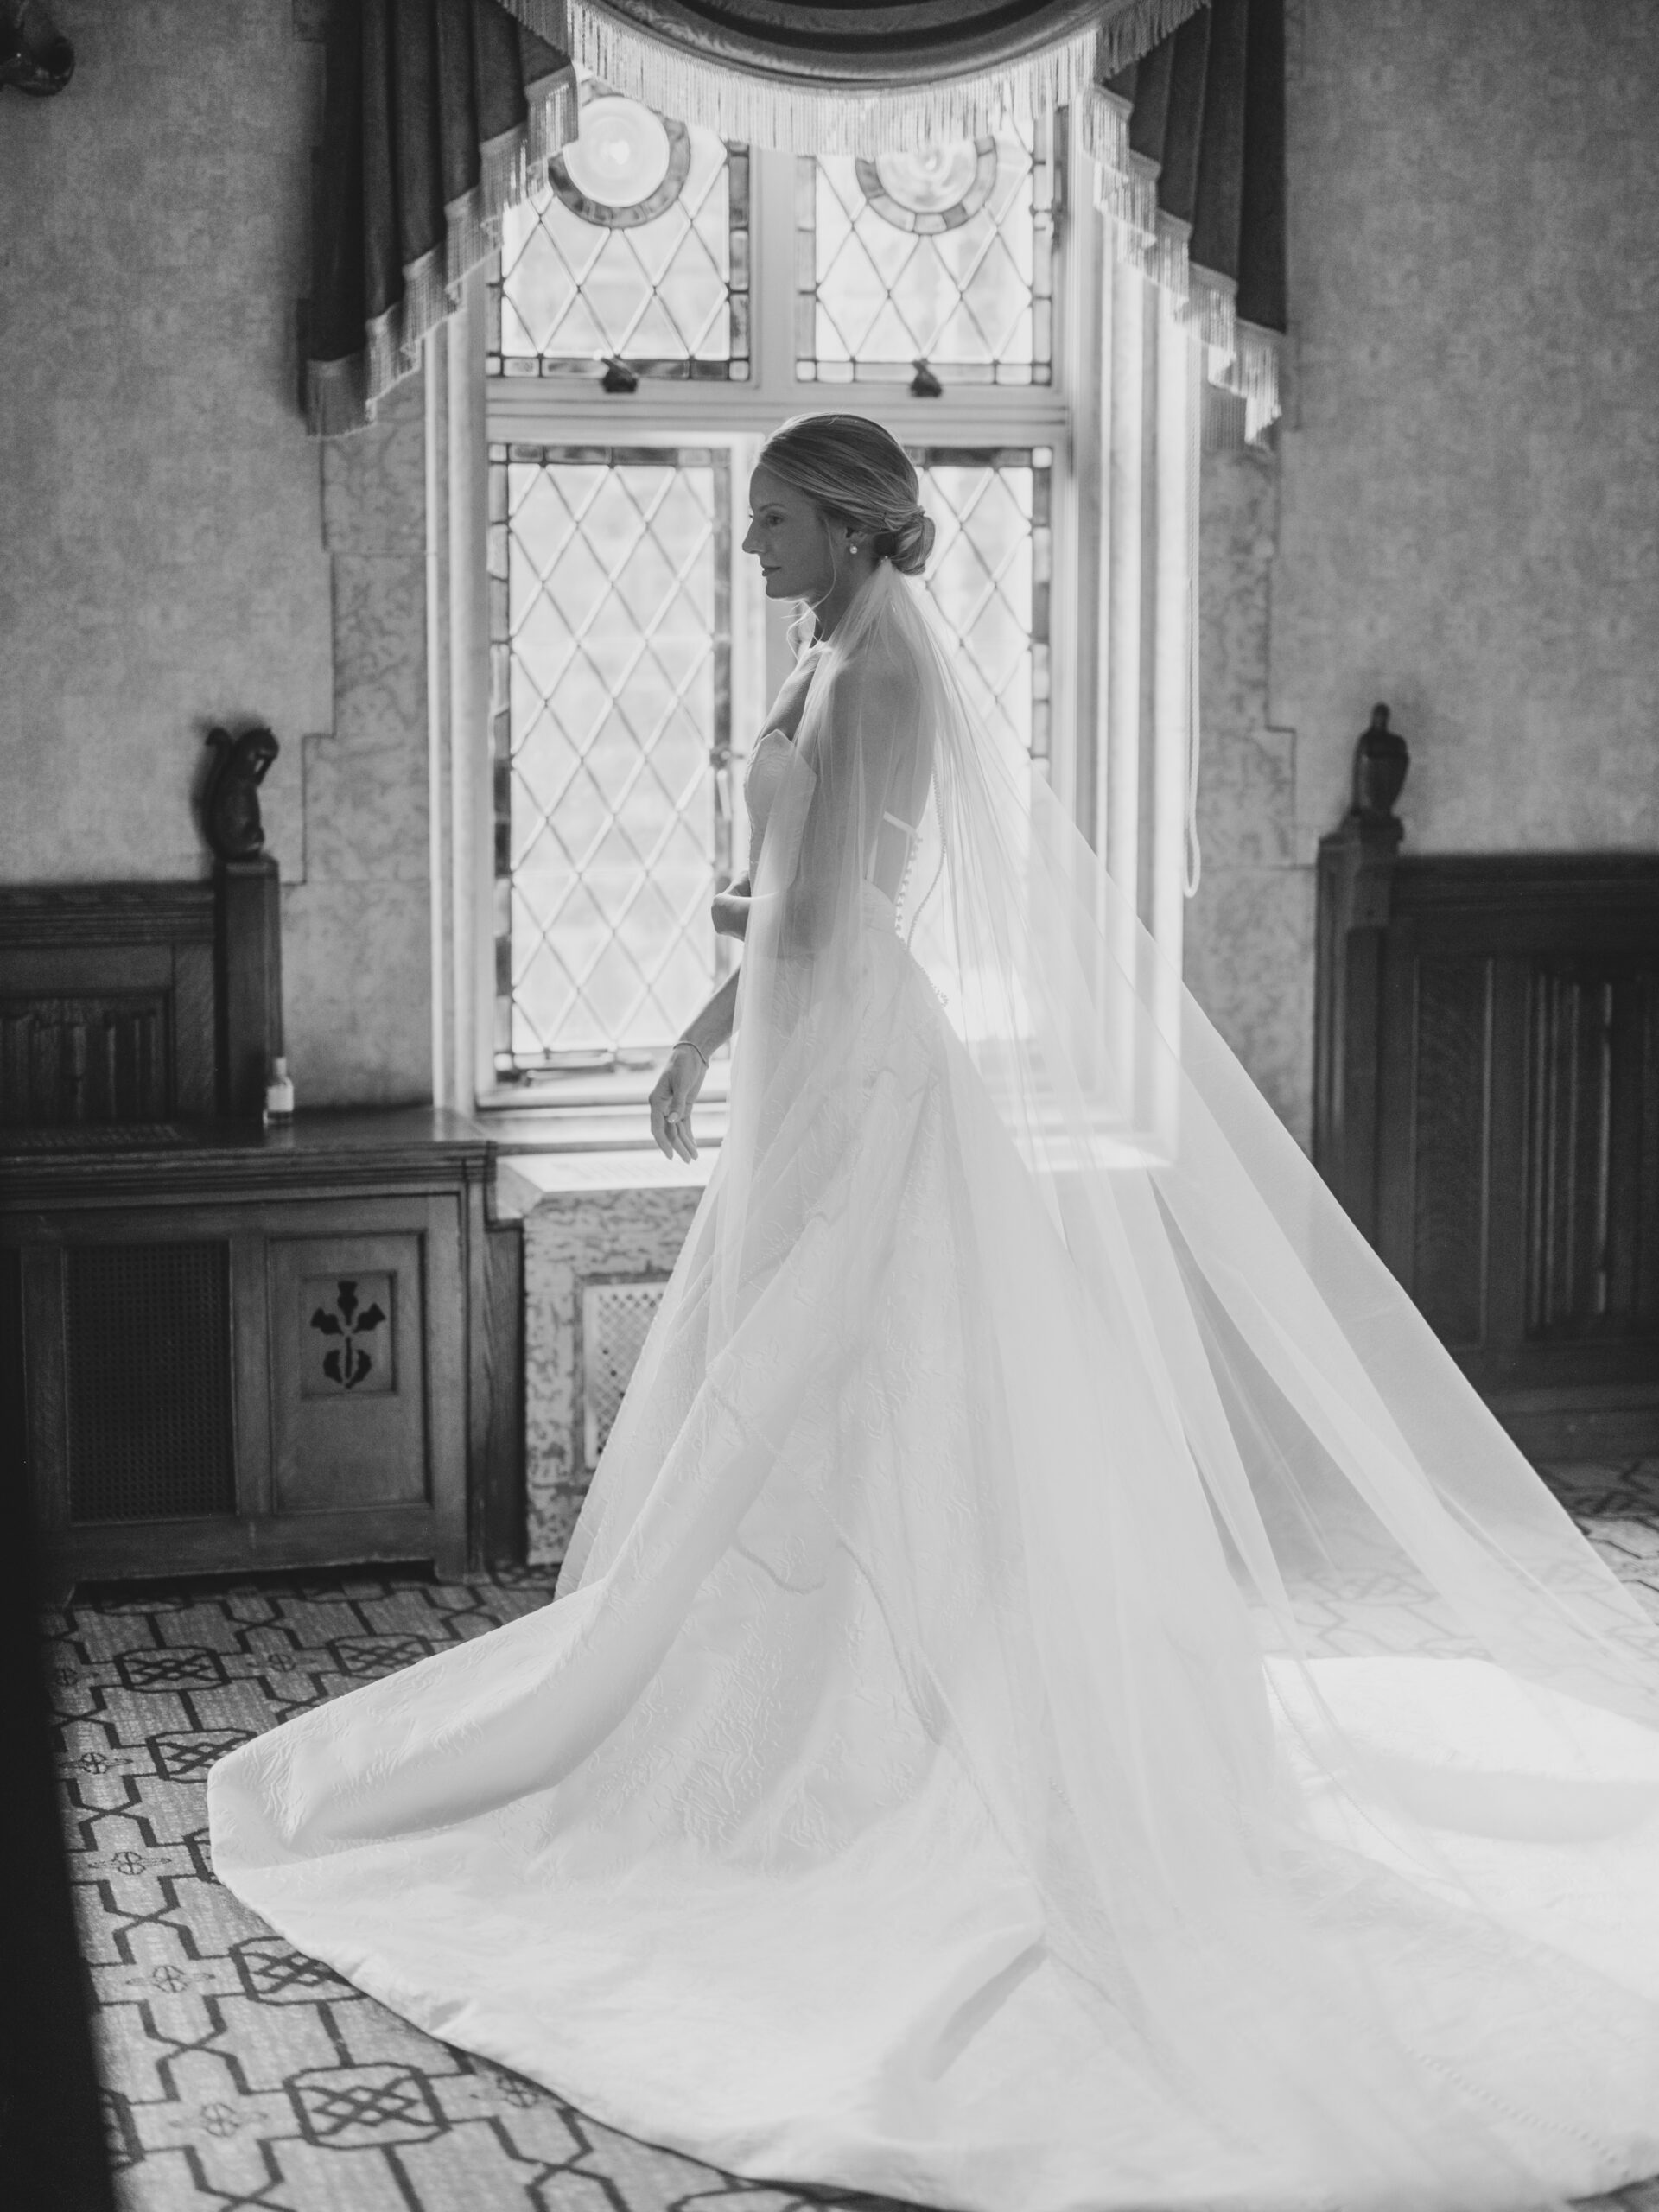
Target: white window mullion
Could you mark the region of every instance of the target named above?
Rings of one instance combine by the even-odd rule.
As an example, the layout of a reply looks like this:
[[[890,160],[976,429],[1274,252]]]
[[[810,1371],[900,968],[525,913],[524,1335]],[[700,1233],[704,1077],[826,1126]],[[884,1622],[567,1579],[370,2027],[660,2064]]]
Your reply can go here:
[[[456,1106],[468,1112],[494,1077],[491,1014],[494,995],[493,740],[487,560],[486,425],[483,380],[477,372],[485,345],[486,272],[480,269],[467,278],[461,309],[448,323],[448,411],[450,448],[461,465],[451,468],[449,512],[451,633],[449,641],[452,741],[462,756],[455,764],[452,901],[458,922],[454,957],[456,1004],[478,1010],[458,1036],[457,1067],[467,1046],[466,1096],[457,1095]]]
[[[1104,454],[1109,381],[1109,268],[1104,258],[1107,225],[1087,188],[1089,165],[1077,118],[1073,119],[1065,172],[1065,200],[1055,295],[1058,394],[1068,410],[1065,429],[1055,441],[1057,461],[1052,589],[1052,721],[1051,780],[1057,795],[1097,850],[1103,824],[1103,743],[1107,488]]]
[[[1156,478],[1152,508],[1152,716],[1148,849],[1150,880],[1142,900],[1144,918],[1160,950],[1179,971],[1181,962],[1185,888],[1185,828],[1192,709],[1192,505],[1198,490],[1192,480],[1193,424],[1199,399],[1199,345],[1196,334],[1179,315],[1167,290],[1155,293],[1156,327],[1154,439]]]
[[[754,348],[752,420],[770,426],[780,411],[787,415],[796,405],[794,331],[796,156],[787,152],[757,148],[752,154],[753,200],[751,212]],[[719,396],[742,398],[742,393]]]
[[[488,404],[491,438],[544,443],[556,437],[575,442],[643,442],[658,436],[689,443],[769,430],[782,418],[798,412],[849,411],[876,417],[904,444],[1014,445],[1035,442],[1063,446],[1067,437],[1071,412],[1061,392],[1050,387],[1009,391],[964,386],[933,399],[915,399],[903,385],[785,385],[781,388],[642,379],[637,392],[613,396],[582,384],[550,393],[543,385],[527,380],[491,380]]]
[[[741,525],[733,543],[739,544],[748,524],[747,482],[765,435],[800,408],[794,373],[797,159],[791,152],[758,149],[754,159],[755,193],[752,215],[754,265],[756,378],[748,436],[745,437],[735,499]],[[735,743],[745,756],[758,735],[766,709],[787,676],[793,657],[786,635],[791,610],[766,598],[753,562],[740,558],[747,586],[759,609],[753,634],[760,656],[755,666],[756,696],[752,716],[735,722]]]
[[[1109,404],[1106,442],[1107,482],[1105,687],[1105,861],[1116,884],[1128,906],[1139,912],[1141,832],[1141,737],[1143,601],[1146,283],[1137,270],[1114,258],[1110,270]]]
[[[1109,238],[1105,550],[1103,709],[1096,721],[1103,754],[1102,850],[1116,887],[1177,971],[1181,961],[1186,872],[1185,840],[1195,699],[1192,695],[1194,523],[1198,489],[1193,448],[1202,389],[1201,346],[1170,296],[1116,253]]]
[[[483,368],[486,270],[466,277],[461,308],[426,338],[427,536],[429,843],[433,965],[433,1089],[435,1103],[469,1113],[493,1081],[489,1029],[493,1001],[492,807],[487,583],[485,401]]]
[[[450,460],[448,433],[448,334],[442,327],[428,334],[423,343],[425,432],[425,541],[428,742],[428,806],[433,1104],[440,1108],[457,1107],[461,1058],[471,1065],[470,1038],[463,1047],[470,1009],[458,996],[453,969],[453,948],[455,942],[453,782],[457,758],[453,739],[449,669],[449,534]]]

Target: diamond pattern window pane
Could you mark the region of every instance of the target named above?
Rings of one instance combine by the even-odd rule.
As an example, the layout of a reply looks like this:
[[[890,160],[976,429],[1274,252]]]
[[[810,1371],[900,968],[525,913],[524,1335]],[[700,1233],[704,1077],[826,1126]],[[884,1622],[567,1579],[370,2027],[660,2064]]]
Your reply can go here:
[[[501,275],[490,289],[489,372],[510,377],[602,378],[613,361],[646,377],[741,380],[750,374],[748,149],[649,111],[590,77],[582,83],[583,130],[521,203],[502,214]]]
[[[924,364],[944,384],[1046,385],[1052,378],[1053,181],[1047,120],[1008,119],[987,137],[899,156],[802,157],[797,167],[797,374],[806,381],[910,381]]]
[[[709,921],[710,895],[730,874],[730,456],[717,449],[511,445],[491,446],[492,663],[496,832],[497,1065],[499,1071],[648,1065],[720,978],[729,948]]]
[[[926,575],[927,589],[961,652],[962,659],[1003,728],[1037,759],[1048,754],[1052,449],[1045,448],[911,448],[920,478],[923,503],[936,524],[935,549]]]

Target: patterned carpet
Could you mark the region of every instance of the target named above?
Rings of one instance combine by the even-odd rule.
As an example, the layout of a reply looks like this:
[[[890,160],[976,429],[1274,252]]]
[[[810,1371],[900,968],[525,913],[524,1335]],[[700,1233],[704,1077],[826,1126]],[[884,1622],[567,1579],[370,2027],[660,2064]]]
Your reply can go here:
[[[420,2033],[285,1943],[213,1881],[207,1848],[204,1775],[218,1755],[303,1707],[517,1618],[551,1596],[552,1573],[529,1569],[475,1585],[441,1584],[417,1573],[288,1577],[93,1591],[48,1622],[72,1867],[98,2005],[95,2024],[122,2212],[785,2212],[813,2207],[875,2212],[871,2197],[741,2181],[603,2129],[543,2088]],[[1659,1465],[1545,1471],[1618,1573],[1659,1600]],[[1659,2212],[1658,2180],[1611,2199],[1630,2212]]]

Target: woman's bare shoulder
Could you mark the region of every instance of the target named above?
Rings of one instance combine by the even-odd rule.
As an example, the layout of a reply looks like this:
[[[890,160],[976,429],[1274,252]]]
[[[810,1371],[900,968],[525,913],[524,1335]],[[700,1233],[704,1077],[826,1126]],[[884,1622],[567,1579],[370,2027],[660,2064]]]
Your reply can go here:
[[[878,632],[861,641],[835,670],[833,682],[840,701],[863,712],[903,714],[914,709],[922,695],[922,673],[912,650],[904,639]]]

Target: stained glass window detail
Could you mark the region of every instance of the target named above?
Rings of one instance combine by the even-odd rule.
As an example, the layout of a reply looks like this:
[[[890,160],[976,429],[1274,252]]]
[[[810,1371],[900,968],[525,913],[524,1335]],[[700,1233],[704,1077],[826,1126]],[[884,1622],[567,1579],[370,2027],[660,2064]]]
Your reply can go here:
[[[1046,385],[1051,381],[1054,188],[1048,122],[1011,118],[982,138],[868,157],[802,157],[797,163],[797,375],[811,381],[912,381],[923,370],[938,384]]]
[[[596,79],[583,81],[581,134],[548,164],[545,180],[502,217],[501,274],[490,290],[489,372],[509,377],[603,378],[613,362],[646,377],[746,380],[750,368],[748,149],[620,96]]]
[[[1003,727],[1033,758],[1046,758],[1049,748],[1052,448],[911,448],[920,478],[923,503],[936,524],[935,547],[926,574],[927,589],[955,640],[971,678]]]
[[[715,886],[730,877],[730,461],[724,450],[513,445],[491,446],[492,704],[495,803],[496,1065],[503,1076],[539,1069],[610,1069],[650,1065],[725,970],[730,941],[715,937],[708,909]]]

